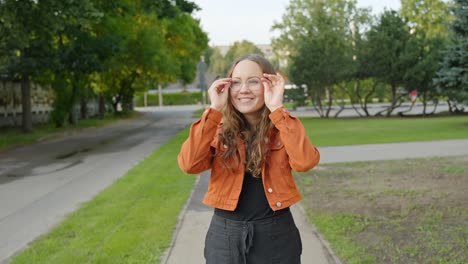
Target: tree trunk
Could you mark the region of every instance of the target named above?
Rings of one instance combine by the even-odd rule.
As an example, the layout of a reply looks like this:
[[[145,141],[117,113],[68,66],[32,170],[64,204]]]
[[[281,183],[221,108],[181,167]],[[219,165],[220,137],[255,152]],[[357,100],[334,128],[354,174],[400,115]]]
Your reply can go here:
[[[395,108],[396,100],[396,85],[393,85],[392,83],[391,89],[392,93],[391,104],[388,109],[387,112],[386,117],[390,117],[391,115],[391,114]]]
[[[22,130],[24,133],[28,133],[32,132],[32,120],[31,103],[30,84],[29,77],[25,74],[23,74],[21,82],[22,107]]]
[[[434,105],[433,112],[432,110],[431,115],[435,114],[435,113],[437,109],[438,104],[438,100],[436,97],[433,101]]]
[[[99,106],[99,119],[104,119],[105,111],[105,102],[104,97],[102,93],[100,93],[98,98]]]
[[[426,116],[427,102],[427,91],[424,91],[423,94],[423,116]]]
[[[80,99],[80,117],[83,121],[84,120],[88,118],[87,99],[86,96],[82,95]]]
[[[334,87],[330,86],[325,89],[328,93],[328,101],[327,106],[326,117],[328,118],[332,107],[333,99],[333,95],[334,93],[333,88]]]
[[[118,112],[118,105],[120,102],[122,97],[119,93],[118,95],[113,98],[115,98],[112,103],[113,109],[115,114],[116,113]]]
[[[74,125],[77,123],[76,116],[74,113],[75,109],[75,101],[77,90],[77,84],[76,80],[73,80],[72,87],[72,91],[70,96],[69,107],[69,116],[68,121],[70,125]]]

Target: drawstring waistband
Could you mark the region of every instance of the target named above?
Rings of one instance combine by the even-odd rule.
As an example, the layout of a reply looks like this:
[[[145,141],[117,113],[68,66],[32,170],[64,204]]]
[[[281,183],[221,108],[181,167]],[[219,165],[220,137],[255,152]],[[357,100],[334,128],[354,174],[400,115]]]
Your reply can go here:
[[[238,256],[243,259],[243,263],[247,263],[247,258],[254,249],[254,234],[257,232],[269,232],[274,225],[279,225],[284,228],[293,227],[295,225],[290,212],[286,212],[284,213],[270,218],[248,221],[237,221],[224,218],[215,214],[210,225],[210,228],[227,235],[236,234],[237,240],[236,246],[238,251],[237,252]]]

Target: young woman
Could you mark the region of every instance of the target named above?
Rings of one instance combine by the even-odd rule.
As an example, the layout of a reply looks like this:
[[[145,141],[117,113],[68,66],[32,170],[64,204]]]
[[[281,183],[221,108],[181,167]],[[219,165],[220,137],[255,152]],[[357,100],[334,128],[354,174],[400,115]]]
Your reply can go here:
[[[302,199],[290,171],[307,171],[319,163],[320,153],[310,142],[300,121],[291,115],[282,104],[285,82],[282,76],[275,73],[273,66],[265,59],[258,55],[251,54],[240,58],[233,63],[227,78],[216,80],[208,90],[211,101],[211,105],[191,127],[189,138],[184,143],[178,157],[179,165],[184,172],[196,174],[211,168],[209,187],[203,202],[215,208],[213,217],[206,237],[204,254],[207,264],[268,263],[283,263],[292,264],[299,263],[302,250],[301,238],[288,207]]]

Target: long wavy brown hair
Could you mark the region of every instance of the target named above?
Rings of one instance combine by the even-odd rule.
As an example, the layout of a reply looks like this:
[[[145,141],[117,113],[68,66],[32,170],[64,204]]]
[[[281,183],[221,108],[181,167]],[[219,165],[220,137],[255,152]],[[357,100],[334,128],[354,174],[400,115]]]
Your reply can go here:
[[[247,121],[243,114],[238,111],[233,105],[229,93],[229,97],[223,111],[223,128],[218,136],[221,143],[227,146],[226,151],[220,155],[224,158],[226,164],[228,159],[234,159],[239,166],[239,156],[237,142],[237,138],[241,139],[245,142],[246,150],[246,154],[245,169],[251,173],[255,177],[261,177],[261,173],[262,167],[266,160],[269,154],[269,135],[274,126],[269,118],[270,110],[264,105],[258,112],[258,121],[256,127],[252,127]],[[275,70],[271,63],[262,56],[255,54],[249,54],[239,58],[232,64],[227,77],[231,77],[234,69],[238,63],[245,60],[249,60],[258,64],[264,73],[275,74]]]

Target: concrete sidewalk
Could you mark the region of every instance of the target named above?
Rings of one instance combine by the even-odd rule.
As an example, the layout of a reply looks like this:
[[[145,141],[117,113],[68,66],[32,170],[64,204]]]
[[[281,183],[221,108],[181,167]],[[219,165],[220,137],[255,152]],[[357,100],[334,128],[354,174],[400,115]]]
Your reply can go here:
[[[162,258],[161,264],[182,264],[186,263],[197,264],[205,263],[203,255],[204,239],[214,210],[201,203],[203,196],[207,189],[209,178],[209,172],[204,172],[200,176],[185,209],[181,212],[175,233],[170,247]],[[462,140],[451,140],[419,142],[384,144],[374,144],[353,146],[327,147],[320,148],[321,156],[321,164],[341,162],[385,160],[415,158],[437,156],[468,155],[468,139]],[[291,207],[296,223],[301,233],[303,245],[302,263],[326,264],[341,263],[327,243],[313,225],[308,222],[300,203]]]

